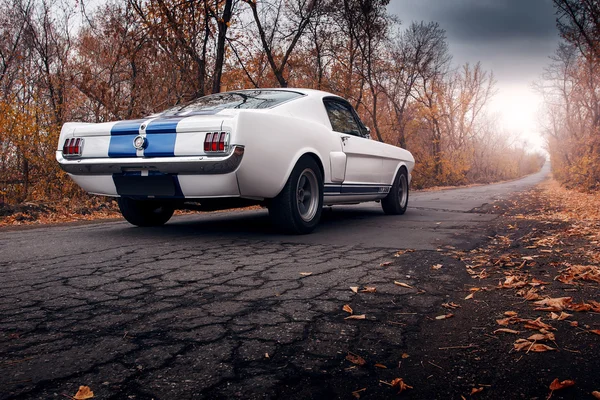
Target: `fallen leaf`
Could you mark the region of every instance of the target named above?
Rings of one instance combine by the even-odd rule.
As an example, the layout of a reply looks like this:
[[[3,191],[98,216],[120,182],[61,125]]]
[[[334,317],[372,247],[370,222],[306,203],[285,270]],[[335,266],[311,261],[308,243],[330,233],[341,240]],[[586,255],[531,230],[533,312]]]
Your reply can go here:
[[[364,314],[360,315],[351,315],[343,319],[350,320],[362,320],[366,319],[366,315]]]
[[[353,291],[351,292],[358,293],[359,287],[351,287],[349,288]]]
[[[403,359],[409,358],[410,356],[409,354],[405,353],[403,353],[401,357]]]
[[[89,399],[94,397],[94,394],[90,387],[86,386],[80,386],[78,391],[73,397],[73,399],[78,400],[82,400]]]
[[[413,249],[404,249],[406,250],[401,250],[397,251],[394,255],[394,257],[398,257],[404,254],[414,252],[416,251]]]
[[[378,368],[387,369],[387,367],[385,365],[377,363],[378,364],[373,365]]]
[[[351,314],[353,314],[353,311],[351,307],[347,304],[343,306],[342,310]]]
[[[265,358],[269,359],[270,357],[268,353],[265,353]]]
[[[505,328],[500,328],[496,330],[492,333],[496,334],[497,332],[501,332],[513,334],[518,334],[521,332],[516,330]]]
[[[450,318],[454,316],[454,314],[448,313],[450,314],[436,316],[435,319],[438,320],[442,320]]]
[[[589,311],[592,309],[592,305],[584,302],[578,304],[577,303],[571,304],[568,309],[572,311],[581,312]]]
[[[402,282],[394,281],[394,284],[402,287],[409,288],[413,288],[413,287],[407,284]]]
[[[600,400],[600,391],[594,391],[591,393],[595,398]]]
[[[551,318],[555,320],[564,320],[572,316],[574,314],[570,314],[563,312],[562,311],[560,315],[553,312],[551,312]]]
[[[514,311],[507,311],[503,313],[505,314],[503,315],[511,317],[519,315],[518,314],[518,313]]]
[[[572,301],[572,297],[562,297],[558,298],[548,298],[533,302],[534,304],[541,307],[534,308],[535,310],[548,311],[561,311],[568,307]]]
[[[589,332],[599,335],[600,335],[600,330],[589,330]]]
[[[471,293],[464,298],[465,300],[472,299],[473,299],[474,295],[474,293]]]
[[[542,341],[546,340],[555,341],[555,337],[553,333],[548,333],[544,334],[534,334],[528,337],[528,340],[538,341]]]
[[[400,393],[405,390],[407,389],[411,389],[414,387],[410,386],[403,381],[403,378],[395,378],[395,379],[391,381],[391,386],[394,387],[398,387],[399,389],[398,393]]]
[[[433,265],[431,268],[435,270],[438,270],[442,268],[444,266],[441,264],[435,264],[437,265]]]
[[[536,330],[541,329],[552,330],[556,330],[555,328],[550,325],[546,324],[541,321],[541,317],[539,317],[535,320],[523,320],[525,321],[522,321],[526,323],[525,328],[530,329]]]
[[[529,351],[538,352],[555,351],[556,349],[547,345],[538,343],[534,343]]]
[[[312,272],[300,272],[300,275],[303,276],[308,276],[312,275]]]
[[[575,385],[575,382],[572,380],[567,380],[559,381],[557,377],[550,385],[549,387],[552,391],[557,390],[558,390]]]
[[[543,352],[556,350],[556,349],[546,345],[539,343],[532,342],[524,339],[519,339],[513,344],[515,351],[522,351]]]
[[[356,354],[352,353],[348,353],[346,357],[346,361],[347,360],[354,364],[359,365],[361,366],[365,364],[366,362],[362,357]]]
[[[478,387],[480,388],[472,388],[472,390],[470,394],[471,395],[478,393],[483,391],[485,389],[482,387]]]
[[[577,327],[579,325],[578,321],[571,321],[570,324],[570,326],[575,327]]]
[[[441,306],[448,309],[453,309],[460,308],[461,306],[453,302],[448,302],[450,303],[443,303]]]
[[[363,388],[352,392],[352,394],[355,398],[360,399],[360,393],[366,391],[367,389],[368,388]]]
[[[376,288],[374,287],[364,287],[361,291],[361,293],[374,293],[376,292]]]
[[[385,261],[387,262],[380,263],[380,267],[383,267],[391,265],[393,263],[390,261]]]

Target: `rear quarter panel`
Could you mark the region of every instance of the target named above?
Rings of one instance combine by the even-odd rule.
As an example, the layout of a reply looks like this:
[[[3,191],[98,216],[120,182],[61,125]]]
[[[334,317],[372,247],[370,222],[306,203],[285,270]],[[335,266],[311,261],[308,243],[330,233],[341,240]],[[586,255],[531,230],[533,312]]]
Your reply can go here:
[[[331,177],[329,156],[330,152],[341,152],[341,144],[338,138],[324,126],[316,122],[289,115],[275,113],[274,110],[242,110],[239,114],[237,119],[225,122],[222,129],[234,132],[232,144],[245,145],[244,157],[237,173],[241,197],[258,198],[273,198],[281,191],[297,161],[305,154],[312,153],[319,159],[323,168],[324,182],[331,182]],[[226,126],[229,122],[233,126]]]

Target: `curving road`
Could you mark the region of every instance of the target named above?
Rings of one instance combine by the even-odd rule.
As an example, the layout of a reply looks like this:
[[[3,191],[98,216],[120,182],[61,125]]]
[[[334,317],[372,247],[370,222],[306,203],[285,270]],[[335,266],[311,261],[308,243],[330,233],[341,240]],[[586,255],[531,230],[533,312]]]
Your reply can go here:
[[[485,237],[485,224],[497,216],[483,212],[492,202],[530,188],[545,179],[550,170],[547,164],[542,171],[520,180],[470,188],[412,193],[407,214],[396,217],[384,216],[378,204],[337,207],[324,211],[322,224],[309,236],[281,236],[272,230],[265,210],[243,211],[179,216],[163,228],[139,229],[121,221],[0,230],[0,399],[18,398],[29,399],[63,398],[63,394],[73,395],[81,384],[89,385],[100,399],[247,398],[331,398],[349,394],[343,375],[335,375],[348,352],[367,347],[381,359],[396,357],[410,332],[418,329],[419,319],[402,328],[380,322],[393,312],[426,312],[445,300],[442,294],[459,280],[449,271],[433,274],[417,264],[440,262],[442,255],[432,250],[445,246],[472,248]],[[377,286],[377,296],[369,300],[369,326],[345,320],[340,308],[354,296],[348,286]],[[401,263],[392,270],[379,267],[399,249],[420,249],[418,262]],[[399,294],[392,281],[400,279],[427,290],[428,295]]]

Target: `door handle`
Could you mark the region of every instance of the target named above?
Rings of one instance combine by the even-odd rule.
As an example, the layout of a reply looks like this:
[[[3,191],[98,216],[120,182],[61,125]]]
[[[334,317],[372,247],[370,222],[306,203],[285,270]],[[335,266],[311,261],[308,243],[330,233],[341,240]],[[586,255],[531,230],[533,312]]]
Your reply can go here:
[[[342,136],[341,139],[343,144],[347,143],[346,142],[350,137],[348,136]]]

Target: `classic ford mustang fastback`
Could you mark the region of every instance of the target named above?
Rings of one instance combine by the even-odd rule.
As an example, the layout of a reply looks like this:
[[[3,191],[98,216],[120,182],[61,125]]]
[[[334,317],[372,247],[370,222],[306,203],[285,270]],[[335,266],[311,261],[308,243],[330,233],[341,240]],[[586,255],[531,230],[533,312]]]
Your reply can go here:
[[[326,92],[304,89],[256,89],[222,93],[206,96],[143,119],[100,123],[66,123],[61,130],[56,157],[61,167],[85,190],[94,194],[118,197],[118,204],[125,219],[137,226],[153,226],[165,224],[177,208],[209,210],[254,204],[265,204],[275,225],[288,233],[309,233],[318,224],[323,205],[346,204],[380,200],[385,214],[403,214],[407,207],[409,188],[414,159],[407,150],[373,140],[352,106],[344,99]]]

